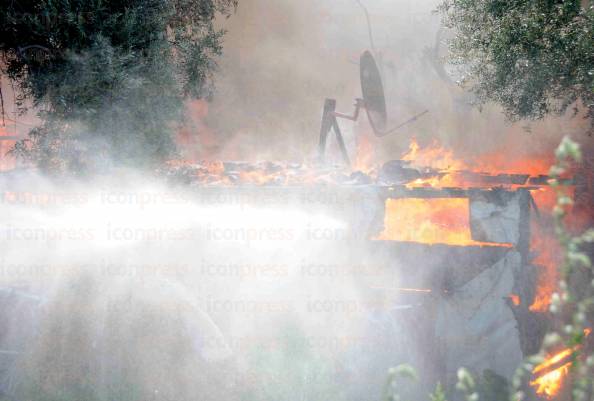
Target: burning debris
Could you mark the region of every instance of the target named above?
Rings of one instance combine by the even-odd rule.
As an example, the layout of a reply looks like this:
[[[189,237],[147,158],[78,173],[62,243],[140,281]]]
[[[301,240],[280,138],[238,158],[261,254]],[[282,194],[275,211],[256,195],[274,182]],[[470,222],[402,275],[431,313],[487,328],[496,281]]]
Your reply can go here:
[[[372,183],[372,177],[362,172],[350,172],[341,167],[329,168],[312,168],[300,163],[285,163],[268,161],[259,163],[241,162],[231,162],[216,161],[196,163],[185,161],[172,161],[164,168],[160,169],[158,173],[166,177],[173,182],[182,182],[197,187],[208,186],[276,186],[315,185],[363,185]]]
[[[382,168],[353,172],[345,168],[293,163],[206,162],[174,161],[160,169],[159,174],[177,190],[183,189],[190,202],[199,201],[206,193],[249,194],[240,214],[214,215],[211,225],[219,218],[231,225],[234,238],[239,233],[253,240],[245,247],[233,240],[223,248],[225,253],[242,255],[249,259],[294,260],[293,249],[307,249],[326,264],[335,263],[342,257],[357,265],[371,262],[378,273],[358,280],[357,287],[363,287],[365,303],[376,297],[389,298],[381,308],[373,302],[373,323],[367,323],[368,306],[350,316],[353,324],[371,325],[365,329],[374,332],[381,326],[375,319],[396,320],[399,330],[397,344],[390,345],[390,351],[362,349],[358,342],[331,351],[331,358],[353,358],[358,361],[373,355],[386,362],[375,373],[365,371],[365,363],[355,364],[349,375],[360,377],[381,377],[380,371],[396,360],[415,362],[423,376],[423,387],[440,380],[450,386],[460,364],[481,371],[486,369],[508,379],[523,356],[533,352],[543,333],[542,326],[529,324],[531,317],[542,315],[529,309],[535,301],[538,268],[534,264],[531,229],[532,193],[547,187],[531,185],[529,178],[492,186],[488,180],[462,182],[456,187],[443,185],[451,173],[447,166],[437,166],[429,160],[429,167],[419,167],[411,160],[389,162]],[[345,224],[317,231],[306,225],[306,235],[291,234],[296,244],[284,250],[275,245],[270,248],[255,244],[267,230],[256,231],[255,237],[241,225],[242,219],[247,219],[263,193],[275,199],[283,199],[282,212],[270,220],[281,222],[294,210],[304,210],[304,200],[313,193],[331,201],[307,204],[307,213],[320,213]],[[342,305],[340,291],[347,291],[352,282],[332,283],[338,300],[326,314],[325,327],[336,331],[345,324],[336,315],[336,305]],[[207,297],[206,308],[213,322],[244,322],[239,316],[243,309],[228,314],[212,305],[220,305]],[[291,304],[278,310],[302,312],[304,308],[299,297]],[[257,314],[249,318],[275,325],[268,314]],[[325,283],[317,283],[313,294],[329,292]],[[220,329],[222,338],[233,334],[232,326]],[[184,219],[203,212],[183,209]],[[232,288],[226,280],[229,293],[245,289],[241,283]],[[305,311],[321,306],[307,299]],[[240,355],[246,350],[232,344],[228,347]],[[388,339],[397,334],[382,326]],[[436,181],[419,183],[419,179],[428,179],[429,175]],[[210,239],[224,234],[210,232]],[[200,251],[219,253],[218,249]],[[329,246],[333,251],[324,257]],[[287,229],[295,229],[293,221]]]
[[[346,166],[329,166],[317,163],[214,161],[171,161],[158,170],[158,175],[178,189],[190,193],[189,199],[198,199],[206,193],[263,194],[285,200],[283,210],[302,209],[307,192],[341,201],[308,207],[310,213],[319,212],[346,224],[339,229],[332,229],[330,235],[308,232],[306,243],[299,246],[312,250],[320,246],[319,237],[344,251],[354,264],[372,261],[380,273],[359,283],[366,290],[392,294],[388,310],[378,312],[387,319],[410,323],[400,334],[409,354],[401,356],[402,343],[389,353],[382,351],[386,359],[417,362],[426,387],[439,380],[451,386],[459,366],[466,366],[477,371],[489,370],[509,380],[523,356],[537,351],[544,333],[547,306],[554,288],[554,282],[539,265],[547,262],[550,255],[538,248],[549,243],[541,240],[544,232],[534,235],[536,197],[547,191],[545,171],[487,173],[471,168],[448,151],[435,144],[424,150],[414,140],[402,159],[388,161],[380,167],[368,164],[365,169],[353,171]],[[571,363],[564,355],[561,366],[555,362],[533,373],[538,376],[531,383],[538,394],[553,394],[552,382],[559,382]],[[245,254],[255,258],[268,253],[247,248]],[[365,376],[368,372],[356,371],[350,374]],[[257,197],[247,197],[257,206]]]
[[[436,320],[436,324],[418,345],[419,358],[427,361],[423,369],[430,381],[444,376],[450,381],[461,364],[479,370],[490,369],[509,379],[522,356],[537,352],[544,332],[547,306],[555,283],[540,264],[547,263],[551,248],[538,249],[549,242],[541,229],[534,241],[534,217],[538,212],[532,194],[549,191],[545,171],[534,171],[534,175],[511,172],[488,173],[471,170],[449,151],[435,145],[423,150],[414,140],[402,159],[389,161],[380,168],[369,166],[365,171],[352,172],[345,167],[266,162],[258,163],[237,162],[173,163],[161,172],[171,179],[183,181],[196,189],[223,187],[274,188],[278,191],[299,191],[305,188],[324,188],[328,191],[366,192],[370,207],[363,213],[366,238],[383,245],[372,252],[394,271],[408,278],[399,283],[398,292],[430,297],[434,305],[423,303],[422,310]],[[450,267],[446,260],[458,260],[451,249],[460,248],[477,259],[493,257],[471,268],[477,262],[461,261]],[[403,260],[399,255],[413,252],[415,245],[423,250],[418,262]],[[406,251],[387,252],[396,243],[406,244]],[[414,279],[409,269],[415,264],[420,271]],[[435,269],[427,267],[433,253],[435,258]],[[351,219],[351,231],[360,223],[360,219]],[[372,288],[388,288],[375,283]],[[460,322],[452,326],[451,322],[461,318]],[[433,344],[430,352],[427,344]]]
[[[218,140],[206,123],[208,103],[195,99],[194,128],[184,127],[177,135],[182,152],[156,170],[163,193],[183,193],[183,201],[172,205],[114,205],[104,193],[76,210],[44,205],[30,217],[17,207],[9,208],[5,240],[16,241],[22,235],[44,237],[22,256],[8,250],[9,258],[74,259],[82,264],[110,254],[121,263],[78,270],[40,286],[39,295],[13,286],[0,288],[4,327],[25,326],[27,333],[0,331],[0,361],[0,391],[14,398],[24,397],[23,384],[29,372],[34,372],[34,391],[86,388],[86,384],[118,391],[103,398],[118,398],[131,387],[140,394],[139,399],[241,399],[236,390],[247,391],[250,399],[286,399],[287,391],[274,389],[277,382],[291,381],[290,398],[331,399],[344,387],[347,399],[376,398],[386,369],[400,362],[415,364],[421,374],[418,395],[438,381],[453,389],[460,365],[509,383],[517,365],[540,348],[549,318],[548,311],[557,281],[558,245],[544,223],[552,207],[548,173],[550,159],[507,164],[505,152],[464,158],[435,141],[423,147],[413,138],[406,153],[382,163],[375,151],[379,140],[430,113],[416,103],[412,118],[390,128],[382,75],[372,51],[364,51],[359,60],[361,97],[355,98],[353,115],[338,112],[336,98],[324,100],[317,158],[307,162],[217,160]],[[555,351],[533,370],[529,384],[537,397],[553,398],[562,392],[579,346]],[[167,266],[173,258],[184,262],[185,272],[165,278],[141,276],[154,258]],[[72,248],[60,246],[65,237],[71,239],[63,224],[84,221],[93,226],[84,231],[93,240]],[[364,111],[369,128],[366,136],[357,131],[353,138],[344,137],[339,120],[357,121]],[[326,156],[330,133],[335,135],[341,165],[329,165]],[[58,225],[57,234],[24,226],[30,219],[37,225]],[[126,270],[121,262],[142,260],[145,266]],[[348,138],[355,144],[355,158],[350,156]],[[11,137],[0,136],[0,152]],[[225,384],[225,371],[235,376]],[[141,93],[139,98],[160,100]]]

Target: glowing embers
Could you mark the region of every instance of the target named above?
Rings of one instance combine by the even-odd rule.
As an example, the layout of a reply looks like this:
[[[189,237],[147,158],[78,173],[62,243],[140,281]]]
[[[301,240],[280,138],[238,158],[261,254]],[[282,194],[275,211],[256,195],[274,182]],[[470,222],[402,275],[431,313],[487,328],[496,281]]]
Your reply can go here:
[[[387,200],[384,221],[384,231],[375,239],[435,244],[441,244],[465,246],[476,245],[511,246],[507,244],[486,243],[475,241],[471,238],[469,209],[469,198],[440,198],[434,199],[400,198]]]
[[[574,354],[581,348],[579,345],[572,348],[567,348],[546,358],[543,362],[536,366],[532,371],[533,375],[538,376],[534,380],[530,381],[530,385],[535,389],[537,395],[543,396],[549,399],[558,395],[563,387],[564,380],[567,376],[571,367]],[[592,330],[588,328],[584,330],[584,336],[588,337]]]

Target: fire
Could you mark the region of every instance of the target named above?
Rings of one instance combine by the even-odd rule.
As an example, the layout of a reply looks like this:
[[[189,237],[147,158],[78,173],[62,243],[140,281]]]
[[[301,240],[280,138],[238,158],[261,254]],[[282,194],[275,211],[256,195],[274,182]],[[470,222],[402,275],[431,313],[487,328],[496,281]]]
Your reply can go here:
[[[555,291],[558,278],[557,266],[559,265],[561,253],[560,246],[553,233],[548,233],[540,230],[541,235],[532,235],[532,249],[537,252],[537,256],[534,260],[535,265],[539,267],[539,271],[536,294],[534,301],[529,308],[531,312],[547,312],[549,308],[552,295]]]
[[[15,162],[14,157],[7,155],[10,150],[14,144],[14,141],[6,141],[0,140],[0,171],[4,171],[9,170],[15,167]],[[5,127],[0,126],[0,137],[4,136],[8,136],[10,135]]]
[[[459,158],[449,149],[443,147],[436,140],[423,149],[414,138],[402,158],[404,164],[417,169],[422,177],[407,183],[408,188],[428,187],[492,188],[499,185],[512,189],[533,185],[528,178],[536,177],[543,181],[552,162],[552,156],[510,161],[505,150],[465,160]],[[428,244],[471,245],[486,245],[471,238],[468,199],[416,199],[387,199],[384,226],[384,230],[374,239],[417,242]],[[174,162],[170,165],[204,185],[279,185],[340,183],[355,179],[349,171],[341,172],[334,170],[312,168],[306,165],[290,163],[225,163],[218,161],[203,161],[178,165]],[[534,312],[546,312],[557,281],[556,267],[558,251],[553,233],[548,233],[535,225],[532,251],[538,255],[534,262],[540,267],[536,297],[529,309]],[[372,181],[370,173],[374,171],[374,139],[372,135],[359,135],[357,141],[357,152],[354,169],[362,172]],[[532,193],[541,211],[545,212],[551,209],[555,202],[554,192],[548,187],[532,187]],[[519,301],[512,297],[513,302]]]
[[[239,173],[239,177],[241,181],[245,183],[249,183],[257,185],[264,185],[273,182],[273,176],[272,176],[261,171],[256,170],[254,171],[243,171]]]
[[[409,149],[402,157],[403,160],[413,163],[417,166],[427,167],[448,172],[465,169],[466,167],[462,160],[455,157],[452,151],[441,146],[437,141],[433,141],[430,146],[421,149],[415,138],[412,138],[409,145]]]
[[[406,188],[429,187],[441,188],[448,187],[458,187],[462,188],[486,186],[491,187],[493,183],[487,180],[493,176],[483,171],[495,171],[499,174],[509,174],[508,180],[506,185],[511,188],[525,186],[530,175],[545,175],[551,165],[546,161],[505,164],[506,151],[479,157],[480,162],[472,161],[467,162],[457,157],[452,150],[445,148],[435,141],[423,149],[414,138],[410,142],[408,151],[401,158],[412,166],[423,170],[424,176],[406,184]],[[440,243],[455,245],[484,245],[471,239],[470,231],[468,199],[391,199],[386,202],[384,230],[377,239],[388,239],[400,241],[412,241],[431,244]],[[546,281],[539,293],[545,304],[552,293],[547,283],[551,282],[550,275],[546,275]],[[518,171],[527,173],[522,184],[522,177],[519,177],[517,183],[513,174],[519,175]],[[554,266],[547,262],[546,266]]]
[[[553,161],[553,153],[526,158],[519,158],[515,160],[509,160],[508,154],[503,147],[500,151],[464,159],[457,157],[452,150],[441,146],[437,141],[433,141],[429,146],[421,148],[414,138],[410,142],[408,151],[402,156],[402,160],[409,162],[411,166],[424,169],[429,174],[406,185],[410,188],[425,186],[441,188],[446,187],[459,187],[463,188],[502,185],[514,188],[530,185],[528,177],[546,176]],[[540,198],[546,198],[546,205],[551,207],[554,203],[554,192],[546,189],[536,196]],[[492,179],[499,176],[502,180],[500,183]]]
[[[217,152],[220,144],[216,134],[205,122],[209,112],[209,103],[202,99],[196,99],[187,102],[186,107],[186,112],[187,120],[177,133],[176,137],[176,141],[186,159],[194,161],[214,156]]]
[[[425,186],[434,187],[439,187],[456,186],[457,182],[455,175],[455,171],[464,169],[465,165],[462,161],[456,158],[451,150],[443,148],[437,141],[433,141],[429,147],[421,148],[415,138],[412,138],[407,152],[402,156],[402,160],[409,162],[414,166],[433,169],[435,170],[436,174],[425,178],[420,178],[406,185],[409,188]]]
[[[549,372],[545,374],[530,382],[530,385],[534,387],[537,394],[545,396],[548,398],[555,396],[559,393],[563,382],[563,378],[568,374],[569,369],[571,365],[571,362],[568,362],[560,367]]]
[[[271,162],[255,162],[257,163],[211,161],[205,160],[198,162],[183,160],[170,160],[159,172],[171,176],[184,177],[202,186],[240,186],[245,185],[249,186],[327,184],[342,182],[349,179],[349,175],[341,171],[331,169],[323,170],[318,170],[301,163]],[[342,181],[336,179],[337,174],[341,174]]]
[[[470,232],[469,200],[465,198],[455,199],[425,199],[406,198],[402,199],[387,199],[383,232],[375,239],[384,240],[407,241],[429,244],[472,245],[485,245],[483,243],[472,240]]]
[[[356,146],[356,155],[354,165],[354,170],[358,171],[362,171],[368,173],[374,169],[375,155],[375,148],[372,136],[373,135],[365,133],[367,134],[358,135],[356,138],[357,141]]]
[[[538,365],[533,369],[533,373],[538,373],[545,369],[546,369],[556,364],[569,357],[574,351],[573,349],[567,348],[547,359],[545,361]]]
[[[531,177],[546,176],[555,159],[552,151],[533,157],[509,159],[508,152],[502,150],[478,156],[466,161],[456,157],[450,149],[445,148],[435,141],[423,149],[413,137],[409,145],[409,150],[401,157],[415,166],[423,166],[432,169],[435,173],[407,184],[407,188],[424,187],[458,187],[465,188],[472,186],[493,185],[480,182],[482,176],[488,177],[485,171],[497,174],[524,174]],[[419,232],[413,235],[398,232],[398,228],[388,225],[404,226],[403,217],[398,214],[391,223],[386,222],[386,230],[382,234],[389,237],[393,235],[394,239],[413,240],[430,243],[441,242],[464,245],[472,244],[467,226],[467,205],[461,205],[459,199],[446,199],[440,204],[436,204],[435,209],[427,207],[427,202],[417,200],[400,211],[393,210],[394,206],[387,206],[387,210],[390,214],[406,212],[415,217],[406,224],[413,224],[415,220],[423,222],[412,226],[420,227]],[[559,263],[559,246],[554,234],[535,225],[531,231],[540,233],[532,237],[532,250],[538,255],[533,262],[540,268],[535,299],[529,310],[534,312],[547,312],[551,297],[555,290],[558,277],[556,267]],[[556,202],[555,192],[549,187],[542,187],[532,192],[533,198],[542,212],[551,211]],[[454,224],[440,216],[450,213],[458,219]],[[507,186],[512,188],[524,186],[528,184],[515,184],[512,176]],[[432,222],[428,224],[422,213],[428,213]],[[439,216],[430,216],[434,212]],[[458,211],[454,211],[458,207],[462,208]]]
[[[519,295],[515,294],[510,294],[509,297],[513,304],[513,305],[518,306],[521,304],[521,299]]]
[[[472,161],[473,171],[495,171],[507,173],[521,173],[528,174],[532,176],[547,175],[551,166],[555,163],[553,149],[546,149],[537,154],[533,154],[528,157],[510,157],[509,153],[505,150],[506,148],[513,149],[517,147],[517,144],[511,142],[496,151],[475,157]]]
[[[530,307],[531,312],[548,312],[552,295],[555,292],[559,277],[557,267],[561,264],[563,252],[561,247],[552,228],[553,224],[549,219],[552,217],[542,214],[539,220],[548,219],[549,221],[544,225],[550,228],[545,228],[542,223],[533,218],[531,229],[533,233],[531,240],[531,250],[536,256],[532,263],[539,268],[537,287],[534,301]],[[532,195],[536,203],[541,211],[551,211],[556,203],[556,193],[549,187],[545,187],[536,191],[532,191]]]
[[[224,164],[220,161],[204,161],[202,164],[206,169],[209,174],[218,175],[222,175],[224,172]]]
[[[579,350],[581,346],[576,346],[571,348],[567,348],[547,358],[532,370],[532,374],[545,373],[530,382],[530,384],[535,390],[537,395],[544,396],[549,399],[559,394],[560,390],[562,389],[564,378],[568,375],[572,362],[567,360],[572,358],[575,352]],[[586,328],[584,331],[585,338],[589,336],[591,332],[591,328]],[[557,368],[555,366],[561,363]]]

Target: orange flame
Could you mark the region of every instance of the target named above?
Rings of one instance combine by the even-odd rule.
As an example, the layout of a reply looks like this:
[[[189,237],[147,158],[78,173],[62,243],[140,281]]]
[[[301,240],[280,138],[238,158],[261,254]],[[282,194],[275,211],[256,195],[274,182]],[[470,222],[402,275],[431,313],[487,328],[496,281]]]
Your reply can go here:
[[[552,221],[545,225],[550,228],[543,228],[543,226],[538,220],[533,219],[531,229],[534,234],[531,239],[531,250],[536,256],[533,262],[538,268],[538,274],[537,289],[533,303],[530,307],[530,311],[535,312],[548,312],[552,295],[556,290],[559,276],[557,268],[561,263],[563,252],[555,234],[552,228],[553,224]],[[556,193],[551,187],[544,187],[536,191],[532,191],[532,195],[536,203],[541,210],[547,211],[551,211],[556,203]],[[547,218],[550,219],[550,216],[541,215],[541,219]]]
[[[427,147],[421,149],[415,138],[412,138],[409,145],[409,149],[402,157],[403,160],[410,162],[417,166],[427,167],[448,172],[452,172],[457,170],[461,170],[467,168],[466,164],[461,160],[455,157],[452,150],[444,148],[435,140]]]
[[[206,121],[209,111],[209,106],[208,102],[202,99],[197,99],[186,102],[187,120],[177,133],[176,140],[178,146],[185,159],[196,161],[202,159],[208,159],[216,155],[219,144],[219,139],[212,129],[207,125]]]
[[[562,388],[564,379],[567,375],[572,364],[571,361],[562,364],[562,365],[547,372],[546,370],[569,358],[571,358],[573,354],[579,350],[580,346],[579,345],[574,347],[565,349],[551,356],[546,359],[532,370],[532,374],[536,374],[545,371],[545,373],[530,382],[530,384],[535,390],[537,395],[544,396],[549,399],[559,394],[559,393]],[[584,331],[585,338],[589,336],[591,332],[591,328],[586,328]]]
[[[521,299],[519,295],[515,294],[510,294],[509,297],[513,304],[513,305],[518,306],[521,304]]]
[[[409,188],[424,186],[435,187],[445,187],[452,186],[464,188],[476,185],[469,183],[461,172],[466,171],[475,173],[492,172],[499,174],[526,174],[532,176],[547,175],[550,167],[554,161],[554,151],[535,157],[519,158],[510,160],[508,153],[502,150],[488,154],[483,154],[466,162],[456,157],[452,151],[441,146],[438,142],[434,141],[427,147],[421,148],[414,137],[409,144],[409,148],[402,158],[415,166],[424,166],[435,170],[436,174],[416,180],[405,185]],[[434,213],[433,207],[429,208],[423,201],[413,201],[419,209],[411,206],[405,207],[400,211],[392,210],[396,207],[387,205],[386,211],[391,214],[405,212],[413,215],[413,222],[405,222],[409,224],[420,221],[420,232],[412,236],[398,231],[406,224],[396,223],[400,228],[386,225],[383,236],[407,240],[419,240],[430,243],[443,242],[450,244],[469,245],[473,244],[467,229],[454,225],[440,217],[436,220],[429,216],[435,223],[429,226],[421,213]],[[538,255],[534,261],[540,268],[535,299],[529,309],[534,312],[546,312],[550,304],[550,299],[556,288],[558,259],[560,254],[558,243],[553,232],[546,232],[540,227],[534,227],[533,232],[539,232],[538,236],[534,235],[532,239],[532,250]],[[443,203],[436,206],[435,212],[441,215],[443,210],[451,213],[464,226],[468,226],[467,205],[459,205],[460,199],[446,199]],[[555,192],[548,186],[532,192],[536,203],[542,211],[551,211],[556,202]],[[397,221],[407,218],[399,215],[390,219]],[[453,211],[457,207],[461,207],[460,211]],[[509,185],[514,188],[520,185]]]
[[[374,166],[375,158],[375,148],[374,144],[373,139],[370,134],[364,133],[366,134],[357,135],[356,140],[356,155],[354,165],[354,170],[362,171],[363,172],[368,173],[373,170]]]
[[[429,146],[421,148],[414,138],[410,142],[408,151],[401,158],[409,162],[412,166],[433,169],[436,174],[420,179],[408,184],[407,187],[429,186],[434,187],[458,187],[467,188],[471,186],[481,186],[480,183],[469,181],[463,172],[469,172],[477,174],[516,174],[532,176],[547,175],[550,167],[553,163],[553,152],[549,151],[549,154],[526,158],[519,158],[511,161],[504,148],[499,151],[470,158],[466,160],[457,157],[451,149],[444,148],[435,139]],[[511,187],[517,187],[523,185],[517,184],[507,184]],[[552,206],[554,202],[546,204]],[[550,200],[555,198],[549,196]]]
[[[455,157],[452,151],[441,147],[437,141],[433,141],[429,147],[421,148],[415,138],[412,138],[407,152],[402,156],[402,160],[410,162],[412,166],[434,169],[441,173],[438,175],[418,179],[406,185],[408,188],[419,187],[440,187],[455,186],[462,183],[457,181],[453,174],[458,170],[464,169],[465,166],[463,162]]]
[[[545,374],[530,382],[530,385],[534,387],[537,394],[545,396],[548,398],[555,396],[559,393],[562,386],[563,380],[565,376],[567,376],[569,369],[571,365],[571,362],[568,362],[560,367],[549,372]]]
[[[537,252],[537,256],[534,260],[535,265],[539,267],[539,271],[535,298],[532,304],[529,308],[531,312],[548,312],[552,295],[555,291],[558,278],[557,266],[559,265],[561,255],[560,246],[553,233],[544,232],[540,230],[541,235],[532,235],[532,249]]]
[[[529,157],[523,160],[508,160],[508,152],[504,150],[472,159],[462,160],[450,150],[442,147],[436,140],[423,149],[416,140],[412,139],[402,159],[417,169],[423,177],[407,184],[409,188],[429,186],[439,188],[456,186],[461,188],[478,187],[492,187],[494,182],[502,182],[506,187],[514,188],[530,184],[514,184],[522,181],[522,177],[546,175],[551,164],[553,151],[548,157]],[[391,199],[386,201],[384,230],[374,239],[417,242],[431,244],[437,243],[462,246],[473,245],[486,245],[471,238],[468,199]],[[193,173],[199,181],[207,185],[233,185],[237,183],[258,185],[319,183],[334,182],[331,171],[320,171],[303,167],[291,169],[278,165],[271,169],[264,165],[254,164],[246,170],[226,171],[222,162],[213,161],[200,163]],[[539,234],[533,240],[533,250],[538,256],[534,262],[543,268],[539,270],[538,286],[534,302],[529,308],[534,312],[547,311],[557,280],[556,268],[558,264],[555,258],[558,254],[553,234],[545,233],[540,227],[532,231]],[[373,171],[374,143],[372,135],[359,135],[357,145],[356,169],[369,173]],[[555,203],[554,192],[549,188],[531,191],[540,210],[549,211]],[[499,174],[521,174],[518,182],[513,176],[492,179]],[[488,174],[483,171],[490,171],[496,174]]]
[[[447,199],[426,199],[405,198],[401,199],[387,199],[384,223],[384,230],[376,239],[383,240],[406,241],[433,244],[437,243],[455,245],[484,245],[485,243],[475,241],[471,238],[469,216],[469,200],[465,198]]]
[[[264,185],[273,182],[274,176],[258,170],[252,171],[243,171],[238,174],[242,182],[247,183],[258,185]]]
[[[15,161],[13,157],[7,154],[14,145],[15,141],[0,141],[0,171],[6,171],[15,168]],[[5,127],[0,126],[0,137],[4,136],[8,136],[10,135]]]

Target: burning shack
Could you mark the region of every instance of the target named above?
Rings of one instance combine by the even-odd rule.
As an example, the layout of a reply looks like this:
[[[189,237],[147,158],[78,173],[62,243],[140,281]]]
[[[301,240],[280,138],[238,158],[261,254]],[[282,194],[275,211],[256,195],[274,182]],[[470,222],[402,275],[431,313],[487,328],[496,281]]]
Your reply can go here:
[[[226,193],[225,198],[259,199],[255,192],[266,193],[268,197],[286,199],[286,208],[303,207],[303,201],[313,192],[318,199],[332,199],[336,201],[321,204],[311,203],[309,212],[318,211],[346,223],[340,230],[321,230],[308,236],[309,240],[324,239],[330,248],[338,247],[355,265],[369,263],[376,273],[359,278],[358,286],[372,311],[374,300],[382,299],[378,317],[397,324],[389,330],[380,324],[372,330],[386,330],[386,337],[393,336],[397,344],[375,352],[388,358],[385,370],[397,361],[414,364],[422,373],[423,388],[439,381],[451,385],[455,384],[457,368],[464,366],[480,374],[489,371],[510,380],[523,357],[538,352],[544,333],[545,319],[541,313],[532,310],[536,299],[539,269],[534,260],[531,231],[538,214],[531,192],[542,190],[543,177],[524,175],[491,175],[460,171],[450,172],[416,169],[403,160],[388,162],[375,178],[359,173],[349,174],[335,170],[314,174],[303,166],[274,164],[222,163],[217,167],[202,165],[177,166],[168,171],[169,178],[196,184],[196,192]],[[423,181],[459,180],[460,186],[424,185]],[[258,187],[244,188],[246,183],[256,183]],[[398,348],[406,343],[406,352]]]
[[[315,376],[322,372],[329,383],[346,388],[346,399],[379,398],[386,371],[395,364],[411,364],[419,371],[420,381],[409,392],[421,396],[438,381],[451,390],[459,367],[508,383],[522,359],[539,351],[547,324],[546,312],[553,290],[547,236],[538,225],[541,194],[549,194],[545,172],[523,171],[488,173],[462,165],[441,148],[422,149],[413,141],[404,157],[384,163],[380,168],[353,169],[338,119],[356,120],[364,109],[376,137],[386,136],[425,114],[426,110],[390,129],[379,70],[370,52],[365,52],[360,59],[361,98],[356,99],[353,116],[337,112],[334,98],[324,102],[317,161],[313,164],[227,161],[172,161],[157,171],[168,191],[184,194],[183,201],[160,210],[149,195],[147,204],[127,197],[125,192],[98,194],[99,202],[85,201],[79,214],[52,212],[40,220],[46,226],[59,222],[60,231],[36,231],[11,221],[4,240],[44,239],[29,251],[39,260],[71,257],[83,263],[109,255],[121,262],[78,270],[45,286],[2,288],[3,317],[9,329],[2,333],[2,392],[11,396],[18,394],[31,365],[43,373],[57,367],[64,371],[54,375],[38,374],[41,390],[87,381],[110,389],[133,383],[144,397],[189,400],[208,387],[203,399],[220,399],[223,387],[226,400],[237,396],[232,388],[263,393],[269,382],[293,381],[305,399],[320,399],[320,388],[331,393]],[[535,368],[529,384],[537,397],[556,395],[571,364],[571,352],[563,350]],[[63,230],[62,225],[84,218],[93,223],[81,233],[92,239],[71,254],[56,252],[53,246],[78,234]],[[145,270],[154,260],[170,267],[173,254],[186,273],[161,279],[158,275],[147,277]],[[6,175],[8,200],[25,196],[25,203],[52,203],[51,197],[27,199],[28,189]],[[323,162],[332,130],[344,165],[338,167]],[[303,369],[283,376],[261,367],[262,354],[277,362],[276,367],[297,366]],[[25,316],[26,335],[15,329],[15,316]],[[235,373],[230,384],[221,379],[221,365]],[[121,260],[142,260],[132,269]],[[134,364],[141,366],[129,377],[125,376]],[[179,366],[171,355],[184,355]],[[136,201],[143,206],[138,210],[129,210]],[[107,222],[92,217],[110,215]],[[311,368],[322,359],[323,369]],[[9,253],[16,261],[24,255]]]

